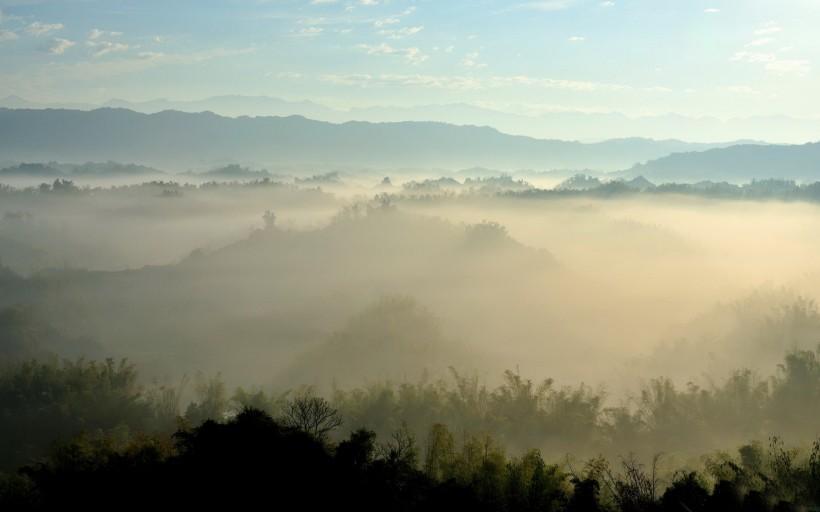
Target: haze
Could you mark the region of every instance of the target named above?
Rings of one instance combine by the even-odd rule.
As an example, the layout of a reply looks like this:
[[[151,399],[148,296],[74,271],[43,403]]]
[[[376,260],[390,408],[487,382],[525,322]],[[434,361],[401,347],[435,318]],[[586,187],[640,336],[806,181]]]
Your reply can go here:
[[[287,509],[677,512],[815,510],[820,502],[820,159],[820,81],[814,69],[820,8],[816,2],[595,0],[436,2],[419,0],[0,1],[0,460],[0,508],[17,511],[69,508],[249,508],[266,501]]]

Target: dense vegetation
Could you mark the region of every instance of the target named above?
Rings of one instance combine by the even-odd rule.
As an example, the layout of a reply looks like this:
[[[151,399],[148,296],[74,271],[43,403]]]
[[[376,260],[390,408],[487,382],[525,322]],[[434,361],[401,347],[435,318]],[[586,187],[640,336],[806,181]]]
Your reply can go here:
[[[324,436],[336,423],[335,413],[322,399],[305,397],[291,407],[310,412],[304,416],[289,414],[275,420],[260,410],[247,408],[222,423],[209,420],[196,427],[183,427],[170,437],[142,436],[125,439],[112,435],[84,435],[58,446],[49,458],[4,477],[0,484],[0,505],[18,510],[62,508],[106,509],[116,502],[118,509],[137,510],[162,504],[169,507],[243,507],[271,498],[281,506],[313,511],[336,507],[346,510],[442,510],[449,509],[529,511],[718,511],[797,510],[796,506],[820,503],[820,444],[816,443],[805,458],[773,437],[767,449],[755,444],[743,446],[735,457],[720,454],[707,460],[704,471],[679,470],[666,481],[659,468],[659,456],[646,467],[631,456],[614,465],[599,457],[575,468],[572,464],[547,464],[538,450],[530,450],[517,457],[509,457],[489,436],[472,436],[459,443],[444,424],[431,426],[423,453],[412,435],[402,428],[381,443],[374,432],[360,428],[336,443]]]
[[[47,509],[56,504],[86,504],[92,494],[102,504],[118,496],[133,496],[133,508],[159,502],[183,506],[221,503],[228,505],[259,498],[262,489],[311,509],[340,503],[366,510],[434,510],[459,504],[487,510],[764,510],[778,502],[809,506],[820,502],[820,445],[787,448],[776,434],[802,442],[814,438],[820,400],[820,359],[817,352],[803,351],[788,354],[779,375],[763,381],[740,371],[720,387],[679,389],[666,379],[651,381],[633,406],[605,408],[602,394],[584,387],[562,389],[549,380],[537,384],[508,371],[503,385],[492,389],[453,371],[453,382],[385,383],[348,391],[337,390],[328,402],[308,388],[274,395],[238,388],[231,396],[220,379],[199,379],[193,387],[195,397],[181,410],[183,389],[139,386],[135,367],[123,361],[9,361],[0,372],[0,458],[6,471],[1,492],[6,505]],[[711,455],[698,460],[678,457],[694,447],[709,448]],[[750,440],[732,456],[733,439]]]

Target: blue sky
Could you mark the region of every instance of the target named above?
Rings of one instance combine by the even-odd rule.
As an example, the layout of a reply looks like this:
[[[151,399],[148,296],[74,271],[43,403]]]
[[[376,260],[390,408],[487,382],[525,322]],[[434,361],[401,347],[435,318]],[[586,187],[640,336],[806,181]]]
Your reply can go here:
[[[621,112],[630,115],[676,114],[728,118],[762,115],[820,117],[820,81],[815,67],[820,60],[820,0],[544,0],[540,1],[460,0],[0,0],[0,96],[17,95],[36,101],[101,102],[111,98],[146,100],[161,97],[183,100],[228,94],[275,96],[293,100],[313,100],[338,108],[375,105],[414,105],[464,102],[522,114],[556,111]]]

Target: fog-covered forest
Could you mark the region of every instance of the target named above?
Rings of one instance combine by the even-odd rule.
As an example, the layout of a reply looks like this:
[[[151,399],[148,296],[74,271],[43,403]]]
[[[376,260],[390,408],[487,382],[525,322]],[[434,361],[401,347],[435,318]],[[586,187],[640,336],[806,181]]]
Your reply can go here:
[[[282,465],[272,471],[296,490],[307,484],[297,475],[324,467],[315,482],[363,509],[380,508],[390,499],[403,509],[437,509],[455,501],[490,510],[728,510],[815,503],[820,379],[820,311],[817,306],[817,207],[812,185],[774,180],[738,184],[653,184],[647,180],[571,175],[539,186],[519,176],[475,170],[436,177],[435,173],[321,173],[302,178],[236,166],[179,174],[155,170],[163,179],[144,181],[141,169],[124,182],[83,182],[81,169],[102,168],[95,179],[140,166],[113,164],[28,164],[9,167],[30,177],[33,169],[60,169],[61,176],[37,185],[13,184],[1,189],[0,369],[2,500],[19,508],[49,508],[51,503],[82,502],[90,488],[104,485],[111,496],[148,488],[140,504],[173,494],[162,480],[175,473],[180,489],[217,477],[229,487],[260,478],[266,450]],[[207,477],[199,464],[215,468]]]
[[[0,0],[0,511],[105,510],[248,510],[400,512],[807,512],[820,510],[820,48],[818,0],[535,0]]]

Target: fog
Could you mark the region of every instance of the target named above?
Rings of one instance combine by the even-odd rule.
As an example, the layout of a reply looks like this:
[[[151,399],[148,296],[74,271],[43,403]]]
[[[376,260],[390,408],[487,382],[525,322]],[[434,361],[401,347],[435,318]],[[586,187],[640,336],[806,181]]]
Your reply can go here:
[[[176,412],[196,419],[201,403],[226,403],[228,390],[240,387],[240,404],[250,391],[274,397],[309,391],[332,398],[353,427],[365,423],[385,435],[405,421],[419,437],[437,420],[469,431],[487,429],[514,451],[536,446],[551,454],[621,454],[627,449],[648,455],[661,449],[692,455],[778,433],[791,433],[795,442],[809,442],[812,423],[797,419],[759,420],[736,403],[763,384],[774,408],[794,376],[789,354],[813,354],[820,338],[820,315],[813,301],[819,294],[820,205],[805,201],[719,199],[700,196],[635,192],[609,197],[586,192],[539,195],[530,183],[506,178],[469,179],[426,172],[393,172],[390,179],[369,172],[227,182],[170,180],[122,185],[79,185],[66,180],[35,187],[3,188],[0,224],[0,321],[3,365],[31,358],[127,359],[137,367],[142,387],[173,393]],[[440,410],[430,402],[473,388],[474,404],[518,389],[574,432],[542,437]],[[657,418],[674,396],[680,416],[667,429]],[[402,406],[410,389],[430,403]],[[650,430],[634,438],[623,417]],[[380,413],[372,412],[388,395],[399,402]],[[740,406],[735,424],[716,412]],[[591,433],[572,423],[584,416]],[[697,414],[702,427],[685,426]]]
[[[219,372],[235,384],[358,384],[376,378],[415,380],[426,370],[438,375],[450,365],[492,381],[505,369],[518,368],[525,375],[551,377],[568,384],[583,382],[623,394],[639,380],[662,375],[687,380],[719,377],[746,366],[769,375],[788,349],[813,349],[814,338],[803,336],[797,348],[785,340],[764,359],[733,337],[798,300],[817,296],[818,206],[805,203],[724,201],[677,196],[606,199],[583,197],[544,200],[466,192],[415,195],[396,185],[382,186],[370,176],[351,176],[327,186],[268,183],[186,185],[166,183],[62,191],[8,190],[3,193],[0,258],[19,277],[3,287],[3,304],[16,304],[16,287],[26,288],[31,307],[44,311],[55,328],[98,344],[102,353],[146,363],[150,376],[172,379],[194,371]],[[406,340],[379,340],[414,350],[426,344],[447,346],[447,358],[418,356],[408,368],[401,356],[381,361],[365,347],[355,370],[317,364],[322,346],[335,343],[362,316],[397,296],[409,300],[435,324],[435,335],[410,321],[400,333]],[[661,347],[699,344],[710,340],[699,360],[667,360]],[[301,376],[294,368],[307,358],[315,361]]]

